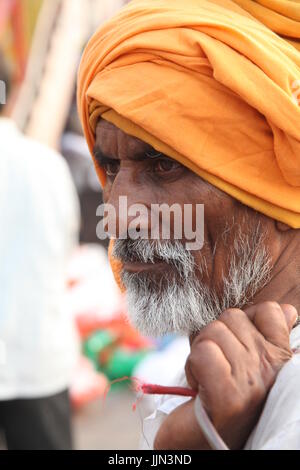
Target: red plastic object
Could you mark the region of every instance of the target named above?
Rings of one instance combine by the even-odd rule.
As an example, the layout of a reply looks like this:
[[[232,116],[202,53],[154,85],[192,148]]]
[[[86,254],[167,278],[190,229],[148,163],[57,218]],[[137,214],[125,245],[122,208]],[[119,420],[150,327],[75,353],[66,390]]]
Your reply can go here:
[[[103,397],[108,386],[108,381],[104,374],[95,371],[90,361],[86,357],[81,357],[78,365],[75,371],[72,383],[70,389],[70,396],[72,407],[78,409],[90,402]]]
[[[84,340],[94,332],[98,330],[104,330],[111,332],[117,339],[119,345],[135,350],[150,348],[154,346],[153,342],[149,339],[142,336],[131,326],[125,316],[121,313],[112,319],[106,320],[101,320],[98,315],[92,312],[88,313],[87,312],[76,317],[76,323],[81,339]]]

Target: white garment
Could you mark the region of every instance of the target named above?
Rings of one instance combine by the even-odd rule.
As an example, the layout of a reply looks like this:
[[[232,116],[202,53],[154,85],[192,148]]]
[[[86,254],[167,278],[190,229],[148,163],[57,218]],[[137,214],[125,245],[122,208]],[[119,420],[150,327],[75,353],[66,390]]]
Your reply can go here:
[[[29,398],[45,396],[57,393],[67,388],[77,357],[77,340],[72,321],[64,305],[65,300],[66,280],[65,274],[69,257],[78,242],[79,208],[76,193],[66,164],[60,155],[48,148],[23,136],[10,120],[0,119],[0,323],[0,399]]]
[[[290,361],[288,361],[280,371],[270,392],[259,420],[256,426],[253,430],[245,446],[244,450],[300,450],[300,397],[299,393],[300,387],[300,353],[294,355]],[[153,445],[155,437],[164,419],[177,407],[191,398],[183,397],[171,397],[165,395],[154,399],[154,405],[155,411],[143,421],[143,438],[141,442],[141,449],[153,449]],[[300,348],[300,325],[292,330],[290,337],[291,348],[295,349]],[[182,370],[177,378],[172,385],[187,386],[185,375]]]

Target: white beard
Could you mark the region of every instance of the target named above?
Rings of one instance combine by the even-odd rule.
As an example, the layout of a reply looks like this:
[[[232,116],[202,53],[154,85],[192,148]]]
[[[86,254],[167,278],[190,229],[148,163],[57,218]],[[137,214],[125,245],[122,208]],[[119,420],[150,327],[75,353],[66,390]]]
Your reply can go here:
[[[113,256],[126,260],[138,259],[145,262],[153,262],[155,256],[174,266],[174,275],[167,278],[156,279],[147,273],[131,273],[124,271],[122,275],[122,281],[127,291],[128,314],[132,323],[142,334],[152,336],[160,336],[173,332],[190,335],[196,332],[217,318],[226,308],[240,308],[249,303],[258,291],[268,282],[271,270],[271,260],[262,242],[263,236],[258,227],[251,237],[240,233],[237,237],[229,254],[229,271],[227,276],[223,278],[223,292],[219,297],[215,291],[196,278],[194,259],[179,241],[159,241],[151,242],[147,240],[116,240]],[[197,266],[200,272],[206,269],[205,259],[202,266]]]

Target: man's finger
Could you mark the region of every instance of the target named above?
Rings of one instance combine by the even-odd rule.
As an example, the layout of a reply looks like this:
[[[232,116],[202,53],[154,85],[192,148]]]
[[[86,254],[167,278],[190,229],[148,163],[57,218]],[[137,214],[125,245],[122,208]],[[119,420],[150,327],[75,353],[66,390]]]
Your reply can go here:
[[[289,331],[290,332],[296,322],[298,317],[298,313],[296,308],[293,305],[289,304],[276,304],[279,305],[280,306],[283,312],[286,319],[287,324]],[[252,305],[252,306],[243,309],[244,311],[247,315],[250,320],[253,321],[255,315],[257,310],[258,305]],[[275,302],[263,302],[263,303],[259,305],[270,304],[275,304],[277,303]]]
[[[188,358],[186,370],[188,382],[193,389],[196,384],[204,405],[206,404],[206,398],[209,397],[219,403],[221,403],[224,398],[224,388],[232,382],[232,372],[231,365],[226,358],[222,350],[217,344],[210,340],[204,340],[194,345]],[[205,396],[200,393],[205,390]]]
[[[276,302],[267,301],[245,309],[245,311],[256,327],[264,337],[268,341],[277,346],[287,348],[289,345],[289,340],[290,326],[294,317],[292,311],[289,307],[284,309]]]
[[[235,308],[225,310],[220,316],[219,321],[227,325],[246,351],[251,351],[253,355],[259,355],[260,350],[258,347],[260,339],[264,342],[264,339],[262,335],[257,329],[247,314],[242,310]]]
[[[297,321],[298,317],[298,313],[296,308],[293,305],[289,304],[280,304],[286,319],[289,332],[291,331]]]
[[[206,341],[211,341],[215,343],[222,351],[226,359],[232,368],[231,373],[234,375],[240,370],[241,359],[246,353],[245,347],[241,343],[229,327],[222,321],[217,320],[212,322],[203,329],[197,336],[194,341],[191,351],[193,351],[199,342]],[[248,320],[249,324],[251,322]]]

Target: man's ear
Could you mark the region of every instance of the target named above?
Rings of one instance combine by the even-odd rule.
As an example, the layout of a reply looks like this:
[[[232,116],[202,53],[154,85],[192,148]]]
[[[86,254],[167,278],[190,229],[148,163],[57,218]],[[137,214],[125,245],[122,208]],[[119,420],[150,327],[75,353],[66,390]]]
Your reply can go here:
[[[278,231],[283,232],[287,232],[285,231],[291,230],[291,227],[284,223],[279,221],[274,222],[276,223],[276,227]]]

